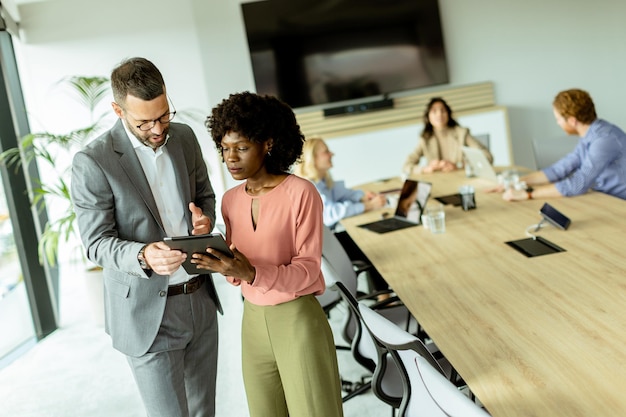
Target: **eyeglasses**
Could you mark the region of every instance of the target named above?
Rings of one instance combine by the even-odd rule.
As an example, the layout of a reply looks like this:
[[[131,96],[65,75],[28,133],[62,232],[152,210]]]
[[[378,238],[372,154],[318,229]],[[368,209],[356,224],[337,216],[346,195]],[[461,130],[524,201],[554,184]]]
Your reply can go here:
[[[148,131],[152,129],[156,124],[157,120],[161,125],[166,124],[170,122],[175,116],[176,115],[176,111],[166,113],[157,119],[151,121],[147,121],[141,124],[136,126],[136,127],[142,131]]]
[[[168,123],[172,121],[176,114],[176,110],[164,114],[158,118],[150,121],[146,121],[140,124],[135,126],[142,131],[148,131],[152,129],[156,124],[158,122],[163,125]],[[174,105],[168,95],[167,99],[173,109]],[[127,111],[122,105],[117,104],[126,114]]]

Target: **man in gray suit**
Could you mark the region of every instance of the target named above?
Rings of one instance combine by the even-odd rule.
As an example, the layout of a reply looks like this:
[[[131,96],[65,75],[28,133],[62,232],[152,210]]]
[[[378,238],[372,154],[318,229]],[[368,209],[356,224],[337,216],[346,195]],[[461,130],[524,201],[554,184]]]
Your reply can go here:
[[[197,139],[189,126],[171,122],[176,113],[170,105],[161,73],[149,60],[134,57],[121,63],[110,75],[114,99],[112,106],[119,119],[111,129],[75,155],[73,162],[72,195],[82,240],[90,260],[104,268],[105,330],[111,337],[113,346],[127,356],[148,415],[165,417],[214,416],[218,334],[216,310],[222,310],[210,275],[188,275],[181,265],[188,254],[169,248],[163,241],[164,236],[205,234],[212,230],[215,219],[215,197]]]

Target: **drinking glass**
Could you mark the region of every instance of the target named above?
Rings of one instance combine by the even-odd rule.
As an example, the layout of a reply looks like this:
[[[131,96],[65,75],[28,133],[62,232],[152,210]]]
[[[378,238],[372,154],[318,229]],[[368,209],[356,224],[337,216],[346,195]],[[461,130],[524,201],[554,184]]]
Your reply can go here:
[[[445,212],[442,204],[435,204],[427,207],[426,213],[428,220],[428,227],[432,233],[436,234],[445,233]]]

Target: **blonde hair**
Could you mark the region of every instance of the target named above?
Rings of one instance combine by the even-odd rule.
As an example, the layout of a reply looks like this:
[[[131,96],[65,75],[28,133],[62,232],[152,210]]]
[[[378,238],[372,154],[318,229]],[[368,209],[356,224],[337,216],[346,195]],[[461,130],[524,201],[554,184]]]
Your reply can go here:
[[[323,179],[328,187],[331,188],[333,184],[332,178],[328,172],[323,178],[322,174],[315,165],[315,158],[316,152],[321,144],[325,144],[324,140],[318,136],[315,136],[305,139],[303,146],[302,154],[300,158],[300,162],[294,166],[294,174],[314,182],[318,182]]]

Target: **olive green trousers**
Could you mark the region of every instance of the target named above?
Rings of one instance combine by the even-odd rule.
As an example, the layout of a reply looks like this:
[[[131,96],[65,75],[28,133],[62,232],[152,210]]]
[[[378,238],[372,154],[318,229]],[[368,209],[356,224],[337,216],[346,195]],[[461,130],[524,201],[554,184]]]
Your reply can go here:
[[[242,328],[242,362],[244,383],[251,417],[343,417],[340,381],[333,336],[327,319],[317,299],[311,294],[286,303],[273,306],[258,306],[245,301]]]

